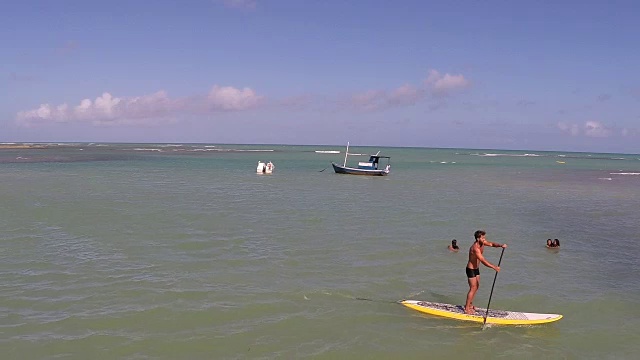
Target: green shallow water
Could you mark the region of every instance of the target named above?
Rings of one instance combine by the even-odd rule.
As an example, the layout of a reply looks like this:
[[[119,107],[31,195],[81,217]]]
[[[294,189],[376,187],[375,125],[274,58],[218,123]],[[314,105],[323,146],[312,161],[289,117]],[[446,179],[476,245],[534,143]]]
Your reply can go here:
[[[584,154],[452,149],[352,148],[356,151],[391,155],[392,174],[384,179],[332,174],[329,162],[341,162],[343,154],[316,154],[314,150],[345,150],[335,146],[279,146],[217,145],[218,149],[271,151],[208,151],[203,145],[165,146],[148,144],[70,145],[40,149],[0,150],[0,340],[4,359],[85,358],[161,359],[264,358],[453,358],[634,358],[640,347],[636,330],[640,325],[639,232],[637,212],[640,194],[640,155]],[[559,323],[532,327],[493,327],[483,330],[475,324],[428,317],[392,302],[407,298],[462,304],[466,295],[465,254],[475,229],[486,229],[489,239],[508,243],[492,300],[491,308],[564,314]],[[482,284],[475,302],[486,303],[494,274],[482,267]],[[271,161],[277,166],[273,175],[255,174],[257,160]],[[560,238],[563,247],[558,252],[544,248],[546,238]],[[449,254],[445,246],[455,237],[464,251]],[[487,259],[496,263],[500,250],[486,250]]]

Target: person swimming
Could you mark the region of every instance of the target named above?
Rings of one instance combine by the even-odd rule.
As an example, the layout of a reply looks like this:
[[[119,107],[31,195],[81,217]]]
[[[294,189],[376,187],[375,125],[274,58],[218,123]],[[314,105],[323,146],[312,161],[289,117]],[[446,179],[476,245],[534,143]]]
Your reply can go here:
[[[558,238],[554,239],[553,243],[553,247],[560,247],[560,243],[558,239],[556,239]]]
[[[554,245],[552,239],[549,238],[546,243],[546,247],[550,248],[553,247],[554,247]]]
[[[457,240],[455,239],[453,239],[451,243],[452,244],[448,246],[448,248],[450,251],[457,252],[459,250],[459,246],[457,244]]]

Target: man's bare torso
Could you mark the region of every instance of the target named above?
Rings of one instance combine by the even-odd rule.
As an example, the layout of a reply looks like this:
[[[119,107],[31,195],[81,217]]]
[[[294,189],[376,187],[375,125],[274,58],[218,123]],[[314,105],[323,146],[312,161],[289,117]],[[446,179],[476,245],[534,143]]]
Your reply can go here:
[[[485,247],[480,244],[483,244],[483,237],[481,237],[481,238],[474,242],[471,246],[469,250],[469,260],[467,264],[467,268],[474,269],[478,269],[479,267],[479,260],[477,255],[477,251],[479,251],[482,255]]]

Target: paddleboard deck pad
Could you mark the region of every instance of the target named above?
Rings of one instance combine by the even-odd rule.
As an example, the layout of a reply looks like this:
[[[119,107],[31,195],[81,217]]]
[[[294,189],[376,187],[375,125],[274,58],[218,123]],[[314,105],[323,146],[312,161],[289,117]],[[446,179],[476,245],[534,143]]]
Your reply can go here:
[[[463,306],[433,302],[414,300],[402,300],[400,303],[407,307],[427,314],[460,320],[483,323],[486,309],[476,308],[475,314],[465,314]],[[487,318],[486,323],[490,324],[509,325],[531,325],[548,323],[560,320],[564,316],[557,314],[546,314],[519,312],[490,309]]]

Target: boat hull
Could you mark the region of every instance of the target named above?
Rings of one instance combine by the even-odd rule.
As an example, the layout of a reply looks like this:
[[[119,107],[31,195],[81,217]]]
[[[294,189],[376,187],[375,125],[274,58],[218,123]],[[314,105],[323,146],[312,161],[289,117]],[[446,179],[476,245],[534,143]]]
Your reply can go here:
[[[339,165],[332,162],[333,170],[334,168],[335,173],[340,174],[358,175],[373,176],[385,176],[389,174],[389,171],[384,169],[378,169],[374,170],[353,168]]]

